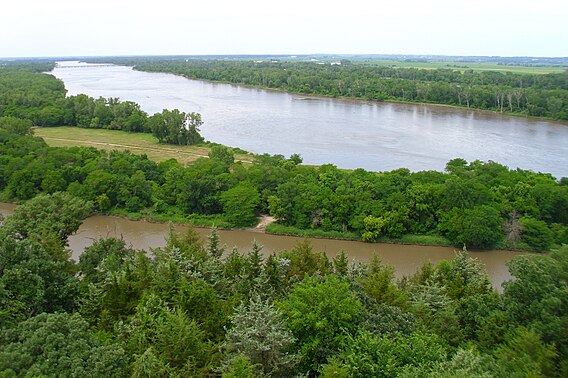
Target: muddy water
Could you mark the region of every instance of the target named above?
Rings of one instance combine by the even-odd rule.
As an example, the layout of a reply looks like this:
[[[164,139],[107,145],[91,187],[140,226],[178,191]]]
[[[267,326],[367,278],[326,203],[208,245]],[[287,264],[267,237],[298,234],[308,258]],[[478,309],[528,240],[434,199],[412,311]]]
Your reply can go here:
[[[375,254],[385,263],[394,267],[397,277],[413,274],[424,262],[430,261],[436,263],[443,259],[448,259],[454,257],[455,249],[446,247],[387,244],[308,238],[315,250],[325,252],[331,259],[341,251],[345,251],[352,260],[367,261]],[[167,224],[152,223],[143,221],[134,221],[108,216],[92,216],[84,221],[77,233],[71,236],[69,240],[69,246],[72,251],[72,257],[77,261],[82,251],[97,239],[107,237],[115,237],[124,239],[126,243],[134,248],[149,251],[153,248],[164,247],[169,228]],[[266,254],[292,248],[304,239],[296,237],[272,235],[251,231],[242,230],[226,231],[222,230],[218,232],[222,243],[226,245],[229,252],[234,246],[242,252],[249,251],[254,239],[263,245],[263,250]],[[511,278],[505,263],[520,253],[508,251],[490,250],[488,251],[470,251],[471,256],[478,259],[485,267],[494,287],[499,288],[503,282]],[[7,215],[13,211],[14,205],[0,203],[0,213]],[[209,229],[197,228],[198,232],[204,241],[209,233]],[[176,226],[176,229],[182,231],[184,226]]]

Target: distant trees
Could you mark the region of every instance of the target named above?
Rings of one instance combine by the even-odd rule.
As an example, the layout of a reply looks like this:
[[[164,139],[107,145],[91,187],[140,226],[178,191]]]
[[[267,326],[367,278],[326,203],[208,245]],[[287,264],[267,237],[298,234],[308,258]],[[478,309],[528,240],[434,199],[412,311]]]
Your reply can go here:
[[[411,172],[405,169],[376,173],[363,170],[345,171],[329,164],[318,167],[302,166],[300,157],[295,154],[287,159],[282,156],[257,155],[251,165],[235,161],[234,150],[223,146],[213,146],[208,158],[200,158],[185,167],[173,160],[157,164],[146,157],[118,151],[105,152],[84,148],[57,149],[48,147],[44,141],[30,134],[36,109],[53,105],[63,112],[64,122],[72,125],[136,131],[153,131],[162,143],[194,144],[202,141],[199,131],[202,121],[199,114],[165,110],[149,117],[136,104],[115,99],[95,99],[82,95],[65,98],[57,79],[27,71],[1,70],[0,83],[13,97],[0,95],[0,198],[7,200],[28,200],[42,193],[53,195],[62,191],[92,203],[93,209],[102,213],[115,212],[143,213],[168,218],[187,217],[222,226],[250,227],[256,220],[256,215],[269,213],[291,232],[311,232],[338,237],[360,238],[370,242],[420,237],[424,240],[477,248],[513,248],[545,250],[568,243],[568,186],[549,175],[520,170],[513,170],[494,162],[466,161],[460,158],[449,161],[445,172]],[[453,80],[474,80],[471,73],[442,72],[428,74],[433,78],[446,75]],[[504,80],[500,75],[480,75],[486,80]],[[556,80],[539,78],[549,86],[555,86]]]
[[[172,111],[164,109],[161,113],[157,113],[148,119],[149,126],[153,134],[161,143],[183,145],[191,145],[203,142],[203,139],[199,133],[199,128],[203,123],[200,114],[196,113],[183,113],[176,109]]]
[[[35,72],[29,67],[16,65],[2,70],[0,74],[0,123],[4,129],[20,134],[29,133],[31,126],[58,126],[65,125],[86,128],[99,128],[132,132],[142,132],[153,133],[162,143],[186,145],[200,143],[204,141],[199,132],[199,128],[203,123],[200,113],[184,113],[177,110],[165,110],[150,117],[136,103],[129,101],[120,101],[115,98],[106,99],[101,97],[96,99],[83,94],[66,97],[63,83],[52,76]]]
[[[135,64],[138,70],[157,72],[169,72],[183,75],[191,78],[230,82],[267,88],[275,88],[293,92],[338,97],[350,97],[381,101],[386,100],[399,100],[413,102],[445,104],[520,114],[539,117],[545,117],[568,120],[568,81],[566,73],[536,74],[520,74],[509,72],[459,70],[446,68],[424,69],[395,67],[358,63],[335,65],[320,65],[304,62],[258,62],[242,60],[227,61],[198,59],[184,60],[166,60],[141,58],[128,63]]]

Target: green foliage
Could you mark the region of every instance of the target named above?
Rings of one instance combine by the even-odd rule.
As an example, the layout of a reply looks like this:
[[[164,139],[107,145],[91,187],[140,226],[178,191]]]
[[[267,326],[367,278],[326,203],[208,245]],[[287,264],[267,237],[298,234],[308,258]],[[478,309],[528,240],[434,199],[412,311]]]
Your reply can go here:
[[[128,359],[123,349],[118,344],[100,345],[90,331],[87,323],[78,314],[47,314],[43,313],[27,320],[14,327],[0,331],[0,365],[5,369],[10,369],[18,376],[91,376],[122,377],[127,374],[127,363]]]
[[[298,341],[297,347],[300,355],[300,369],[304,372],[310,371],[314,372],[318,371],[321,365],[326,363],[329,356],[338,351],[348,335],[357,329],[359,318],[363,309],[362,305],[356,297],[350,292],[348,283],[340,280],[334,276],[327,276],[323,279],[306,276],[304,280],[295,285],[284,300],[277,304],[285,316],[287,324]]]
[[[331,270],[330,262],[327,257],[322,253],[315,252],[307,239],[302,242],[299,242],[292,250],[280,252],[279,257],[285,259],[286,263],[284,274],[285,282],[292,283],[302,280],[306,275],[311,276],[318,274],[323,275],[328,274]]]
[[[19,239],[23,239],[35,234],[41,239],[46,235],[56,237],[62,244],[66,243],[68,236],[75,232],[79,227],[82,222],[92,211],[92,205],[89,203],[63,192],[59,192],[51,195],[42,194],[15,209],[14,213],[9,217],[5,221],[1,231],[5,234]]]
[[[7,325],[34,315],[41,312],[70,311],[74,309],[79,290],[78,283],[73,276],[75,270],[73,264],[67,260],[67,256],[55,256],[44,245],[32,240],[18,240],[0,235],[0,327]]]
[[[230,350],[248,358],[251,363],[259,366],[264,376],[280,375],[293,365],[295,361],[295,356],[287,352],[295,340],[284,324],[281,313],[270,303],[257,295],[251,298],[248,304],[242,303],[237,308],[231,318],[231,328],[227,331],[226,340],[226,347]]]
[[[448,238],[457,244],[475,248],[493,248],[503,237],[501,228],[502,220],[499,211],[494,208],[487,205],[481,205],[473,208],[464,210],[453,208],[449,213],[445,215],[445,219],[441,223],[440,228]]]
[[[33,134],[32,129],[32,123],[30,120],[9,116],[0,117],[0,129],[3,129],[11,133],[23,136],[25,135],[29,135]]]
[[[506,314],[510,321],[522,326],[527,327],[536,332],[544,343],[554,343],[564,359],[568,356],[568,335],[565,331],[568,320],[568,277],[566,273],[568,269],[568,248],[564,247],[545,256],[526,255],[517,257],[510,261],[509,269],[515,279],[505,283],[503,298]]]
[[[447,351],[440,339],[434,335],[415,333],[409,336],[380,337],[364,332],[355,337],[349,337],[346,347],[339,353],[338,358],[351,377],[397,377],[405,367],[415,366],[423,369],[438,362],[445,360]]]
[[[196,375],[208,365],[210,349],[206,342],[202,331],[195,321],[189,319],[182,311],[169,309],[157,296],[151,295],[140,302],[133,317],[122,327],[119,337],[124,340],[125,348],[130,354],[144,354],[150,347],[158,362],[153,362],[160,366],[166,364],[173,372],[183,375]]]
[[[222,374],[221,378],[255,378],[259,376],[259,375],[255,373],[255,367],[249,359],[249,358],[242,354],[234,357],[231,361],[226,371]]]
[[[547,344],[543,343],[537,333],[523,328],[519,328],[512,333],[509,339],[494,352],[498,363],[503,371],[509,373],[517,371],[524,376],[551,376],[555,374],[554,359],[557,355],[554,345]]]
[[[162,143],[181,145],[191,145],[203,142],[203,139],[199,133],[199,127],[203,124],[200,113],[183,113],[176,109],[172,111],[165,109],[160,113],[156,113],[148,119],[148,123],[153,135]]]
[[[538,220],[531,217],[524,217],[519,220],[519,222],[521,229],[521,240],[527,244],[531,248],[540,251],[545,251],[550,249],[553,241],[553,233],[544,221]]]
[[[210,151],[208,155],[210,159],[218,159],[228,166],[227,167],[231,166],[234,162],[234,154],[232,150],[228,147],[223,146],[219,145],[214,145],[216,146],[212,146]]]
[[[364,218],[364,230],[365,230],[362,234],[362,239],[369,242],[376,241],[381,235],[385,226],[386,222],[382,217],[375,217],[371,215]]]
[[[367,296],[379,304],[384,304],[401,307],[407,307],[407,297],[394,283],[394,270],[392,267],[383,265],[376,255],[374,256],[368,266],[366,274],[359,278],[358,282],[364,290]]]
[[[260,202],[260,196],[257,190],[247,182],[243,182],[221,194],[221,201],[223,205],[223,209],[226,215],[228,220],[238,226],[251,226],[256,220],[254,212]]]
[[[106,239],[100,239],[96,241],[90,246],[86,248],[80,256],[78,267],[85,279],[93,283],[97,283],[103,281],[107,272],[111,271],[115,272],[120,270],[126,258],[133,257],[134,253],[132,249],[126,248],[125,241],[113,238]]]

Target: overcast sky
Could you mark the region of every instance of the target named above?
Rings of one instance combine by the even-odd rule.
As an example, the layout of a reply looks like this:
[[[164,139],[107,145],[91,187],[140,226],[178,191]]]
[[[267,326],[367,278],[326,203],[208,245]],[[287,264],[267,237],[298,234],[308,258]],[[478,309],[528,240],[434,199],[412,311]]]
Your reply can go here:
[[[287,0],[283,1],[239,0],[151,0],[7,0],[1,4],[0,39],[0,57],[201,54],[310,54],[314,53],[381,54],[499,55],[504,56],[568,56],[568,0],[541,0],[537,1],[515,0],[387,0]]]

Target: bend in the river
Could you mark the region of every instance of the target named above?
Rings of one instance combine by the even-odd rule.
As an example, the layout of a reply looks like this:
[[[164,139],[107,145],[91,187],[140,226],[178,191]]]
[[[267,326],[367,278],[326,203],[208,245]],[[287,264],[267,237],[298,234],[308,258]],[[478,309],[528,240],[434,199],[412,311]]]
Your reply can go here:
[[[568,175],[568,126],[561,123],[502,115],[489,112],[418,104],[376,103],[305,97],[291,94],[242,87],[234,85],[191,80],[171,74],[141,72],[125,66],[81,64],[75,62],[62,62],[51,72],[63,81],[70,95],[82,93],[95,97],[114,97],[139,103],[143,109],[151,114],[166,108],[200,112],[205,122],[201,131],[206,139],[223,144],[242,148],[252,152],[289,155],[298,152],[307,164],[334,164],[342,168],[362,168],[374,171],[384,171],[404,167],[414,170],[442,170],[449,159],[461,156],[467,160],[492,160],[511,167],[551,173],[558,178]]]

